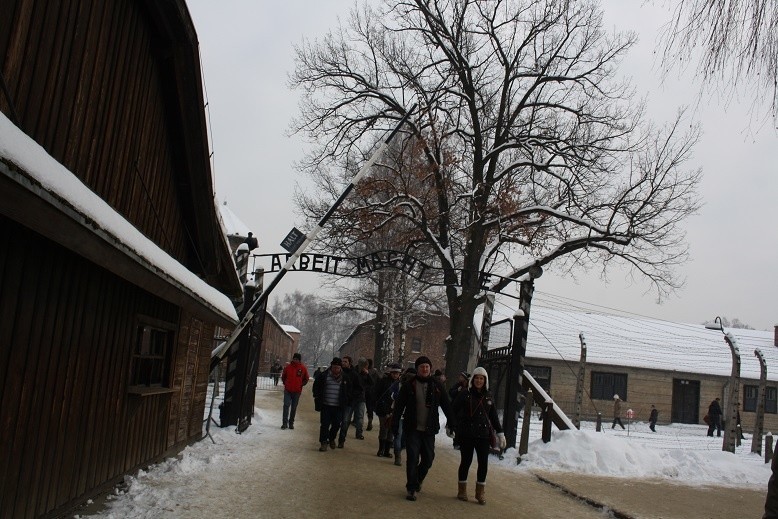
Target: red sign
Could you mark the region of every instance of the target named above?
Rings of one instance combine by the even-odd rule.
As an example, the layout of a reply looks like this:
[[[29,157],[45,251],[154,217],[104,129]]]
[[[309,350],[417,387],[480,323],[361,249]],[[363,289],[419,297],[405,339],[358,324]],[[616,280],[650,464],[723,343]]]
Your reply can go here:
[[[631,419],[634,418],[635,413],[634,412],[632,409],[628,409],[626,412],[626,414],[627,418]]]

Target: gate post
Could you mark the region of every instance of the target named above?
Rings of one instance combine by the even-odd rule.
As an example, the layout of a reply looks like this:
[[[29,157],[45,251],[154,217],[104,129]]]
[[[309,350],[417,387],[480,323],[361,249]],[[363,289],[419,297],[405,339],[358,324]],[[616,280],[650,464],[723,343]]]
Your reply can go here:
[[[533,392],[530,388],[527,392],[526,400],[528,404],[525,404],[520,443],[519,450],[519,455],[527,454],[528,450],[528,441],[530,429],[532,409],[534,398]]]
[[[535,266],[529,269],[528,278],[520,282],[520,306],[514,314],[514,326],[511,351],[511,362],[506,385],[504,417],[504,425],[507,447],[515,448],[516,444],[517,415],[518,407],[519,389],[522,385],[528,328],[531,302],[534,291],[534,279],[542,276],[542,268]]]

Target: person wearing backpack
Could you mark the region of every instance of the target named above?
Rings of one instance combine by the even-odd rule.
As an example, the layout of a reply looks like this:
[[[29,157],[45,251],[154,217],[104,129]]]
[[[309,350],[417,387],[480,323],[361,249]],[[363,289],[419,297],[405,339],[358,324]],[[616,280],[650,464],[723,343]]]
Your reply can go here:
[[[393,442],[393,436],[391,426],[393,402],[399,389],[399,379],[402,369],[400,365],[396,363],[392,363],[387,366],[384,376],[378,382],[375,387],[376,402],[374,411],[379,419],[379,444],[377,456],[390,458],[393,456],[389,452]],[[394,455],[398,456],[400,454],[396,451]]]

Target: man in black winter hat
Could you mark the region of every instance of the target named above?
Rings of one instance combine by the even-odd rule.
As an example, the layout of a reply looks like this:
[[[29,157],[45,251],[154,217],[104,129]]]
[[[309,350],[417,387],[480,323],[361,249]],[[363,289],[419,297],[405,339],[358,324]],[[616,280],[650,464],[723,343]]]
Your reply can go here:
[[[450,400],[442,384],[431,376],[431,360],[425,356],[420,356],[415,362],[417,372],[415,377],[401,387],[395,403],[392,426],[395,436],[399,431],[400,419],[403,418],[403,432],[407,452],[406,475],[406,499],[416,501],[416,493],[420,491],[422,483],[432,465],[434,458],[435,436],[439,430],[439,407],[448,418],[448,426],[454,428],[454,419],[450,406]]]
[[[331,449],[336,449],[336,438],[340,429],[343,416],[342,412],[347,384],[345,384],[342,369],[342,360],[338,357],[334,357],[329,368],[316,377],[313,387],[315,410],[321,413],[320,418],[320,433],[319,437],[320,447],[319,451],[327,451],[328,444]]]

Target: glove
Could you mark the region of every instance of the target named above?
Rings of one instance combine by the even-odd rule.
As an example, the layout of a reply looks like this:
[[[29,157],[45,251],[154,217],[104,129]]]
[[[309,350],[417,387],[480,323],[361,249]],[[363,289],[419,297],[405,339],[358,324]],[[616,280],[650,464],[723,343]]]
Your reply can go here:
[[[504,433],[498,433],[498,437],[499,445],[501,450],[505,450],[507,445]]]
[[[454,437],[454,432],[450,427],[446,426],[445,430],[447,437],[452,438]]]

